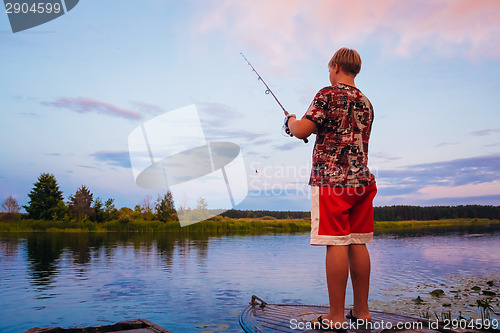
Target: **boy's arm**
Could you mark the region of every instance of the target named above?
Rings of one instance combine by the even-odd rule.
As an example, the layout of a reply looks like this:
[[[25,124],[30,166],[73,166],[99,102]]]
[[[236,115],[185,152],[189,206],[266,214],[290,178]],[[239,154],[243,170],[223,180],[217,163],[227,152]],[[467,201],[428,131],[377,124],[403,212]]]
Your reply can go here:
[[[298,121],[293,113],[288,116],[288,121],[287,125],[290,130],[291,134],[300,139],[304,139],[308,137],[312,134],[317,132],[316,123],[306,118],[299,119]]]

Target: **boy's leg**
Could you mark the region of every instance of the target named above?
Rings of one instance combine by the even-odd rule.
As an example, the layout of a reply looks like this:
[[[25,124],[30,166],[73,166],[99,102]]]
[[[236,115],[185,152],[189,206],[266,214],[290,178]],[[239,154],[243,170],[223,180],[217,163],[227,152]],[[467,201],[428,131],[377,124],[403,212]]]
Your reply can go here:
[[[330,313],[323,317],[329,321],[341,323],[345,322],[344,314],[346,287],[349,271],[349,245],[333,245],[331,246],[327,246],[326,261],[326,273],[330,307]]]
[[[349,247],[349,261],[354,300],[353,315],[360,319],[371,320],[371,316],[368,308],[368,303],[370,276],[370,258],[366,243],[373,240],[374,219],[373,212],[373,199],[377,192],[376,185],[355,189],[353,198],[355,202],[350,212],[351,236],[354,242]]]
[[[370,273],[371,268],[370,265],[370,256],[366,244],[350,244],[348,252],[350,269],[354,300],[353,313],[354,316],[360,319],[371,320],[371,316],[369,312],[368,304]]]

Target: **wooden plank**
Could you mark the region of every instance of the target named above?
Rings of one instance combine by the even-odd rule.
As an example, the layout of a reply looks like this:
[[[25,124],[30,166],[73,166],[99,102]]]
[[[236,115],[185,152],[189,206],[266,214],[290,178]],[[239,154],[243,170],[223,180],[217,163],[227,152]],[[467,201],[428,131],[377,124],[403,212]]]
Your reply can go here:
[[[240,325],[246,333],[266,333],[271,332],[294,333],[302,332],[307,333],[317,333],[321,330],[307,329],[312,327],[310,321],[321,314],[328,313],[329,309],[327,306],[307,305],[269,304],[262,301],[265,306],[263,307],[254,301],[260,299],[252,297],[251,305],[246,307],[241,313],[239,319]],[[428,321],[418,318],[376,311],[371,311],[373,321],[364,327],[351,328],[349,325],[347,332],[352,333],[359,333],[357,332],[369,333],[386,332],[388,328],[393,327],[390,331],[428,333],[437,332],[446,332],[450,333],[467,332],[486,332],[477,330],[447,330],[440,326],[436,330],[430,326]],[[399,323],[409,325],[396,330],[396,325]],[[349,309],[345,309],[345,314],[349,314]],[[347,321],[348,326],[351,321]]]

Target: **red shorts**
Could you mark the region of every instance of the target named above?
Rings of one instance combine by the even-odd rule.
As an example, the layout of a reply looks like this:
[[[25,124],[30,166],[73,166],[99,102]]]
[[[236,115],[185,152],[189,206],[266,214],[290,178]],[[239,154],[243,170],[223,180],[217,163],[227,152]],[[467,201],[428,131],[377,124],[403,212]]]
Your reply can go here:
[[[374,218],[373,211],[373,200],[377,191],[376,184],[364,187],[322,187],[312,186],[311,235],[311,245],[339,245],[364,244],[373,241]]]

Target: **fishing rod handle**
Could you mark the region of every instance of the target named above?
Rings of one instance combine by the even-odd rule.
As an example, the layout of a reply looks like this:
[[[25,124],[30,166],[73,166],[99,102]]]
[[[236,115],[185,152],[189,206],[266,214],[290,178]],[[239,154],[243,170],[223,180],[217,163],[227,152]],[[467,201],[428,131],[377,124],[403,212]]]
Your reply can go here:
[[[288,122],[289,116],[288,118],[289,113],[285,110],[283,110],[285,114],[285,119],[284,123],[285,131],[289,136],[293,137],[293,135],[290,131],[288,127]],[[303,138],[305,139],[301,139],[307,144],[308,143],[308,139],[307,138]],[[294,118],[296,118],[295,116]]]

